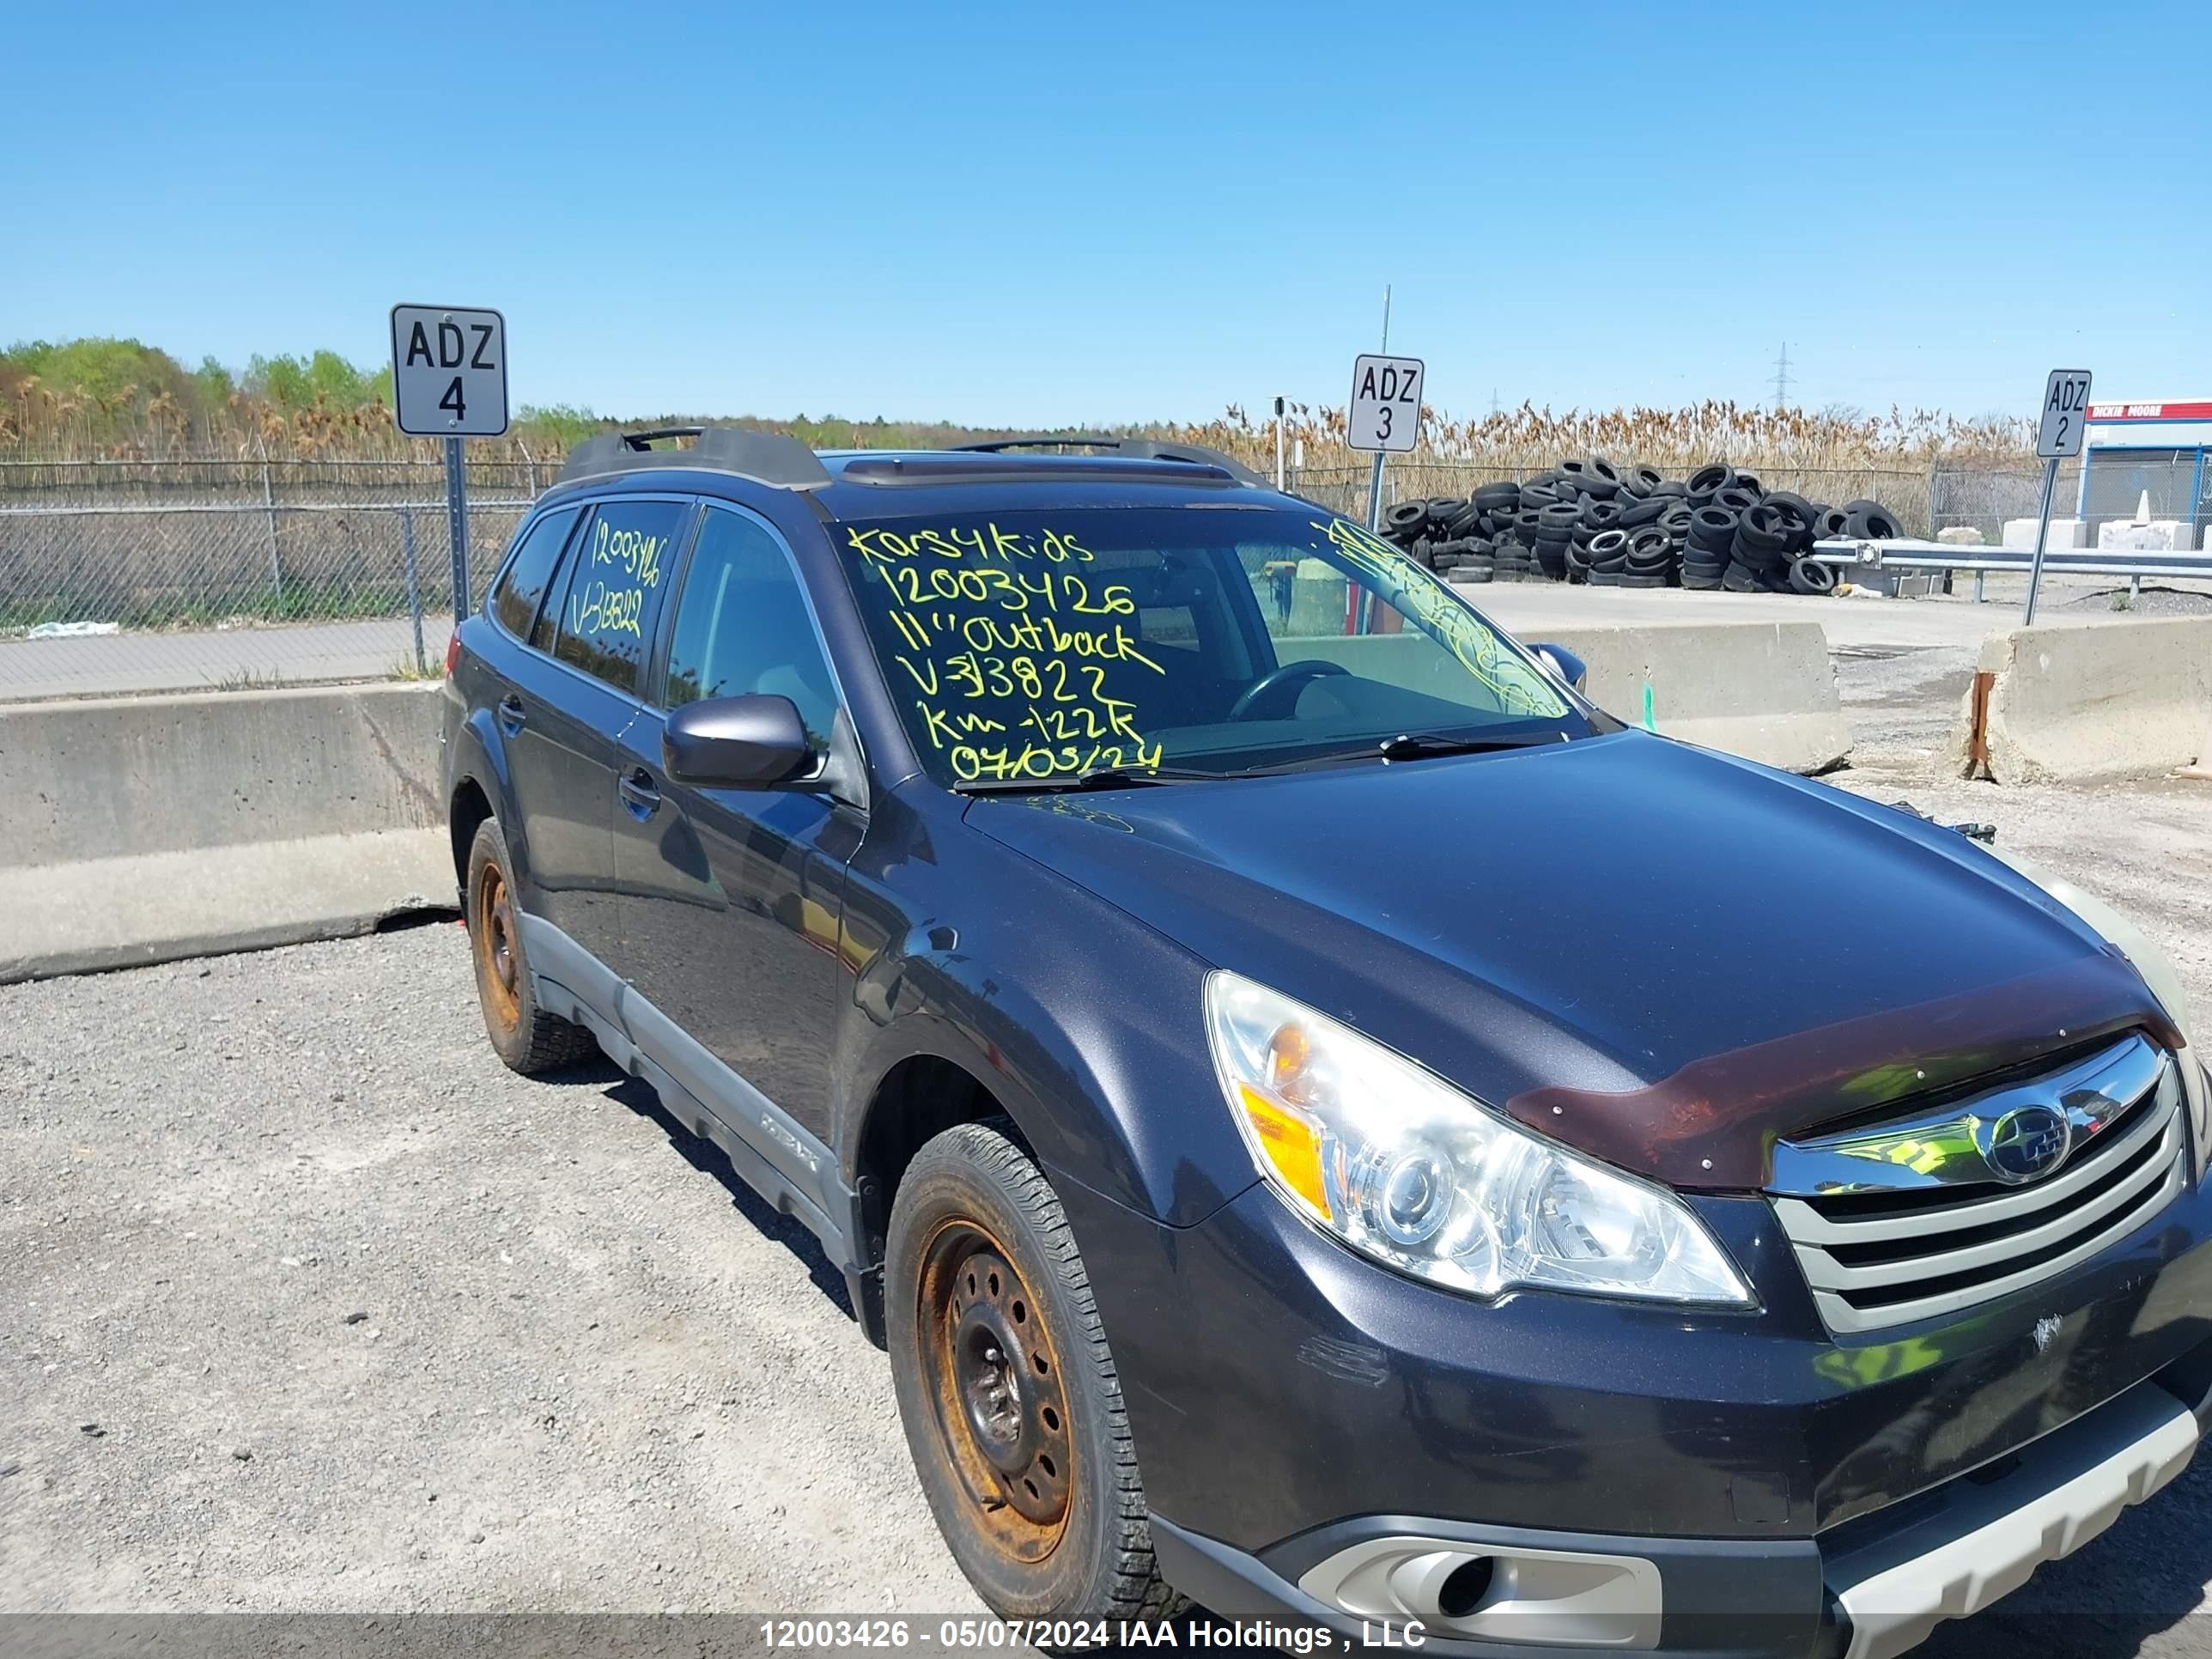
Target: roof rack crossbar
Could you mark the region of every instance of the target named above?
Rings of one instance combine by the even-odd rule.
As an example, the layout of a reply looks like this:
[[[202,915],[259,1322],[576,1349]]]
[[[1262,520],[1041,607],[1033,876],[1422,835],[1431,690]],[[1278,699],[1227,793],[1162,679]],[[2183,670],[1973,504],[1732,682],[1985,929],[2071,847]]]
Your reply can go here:
[[[832,483],[831,475],[811,447],[787,434],[722,426],[683,425],[601,434],[584,441],[570,452],[560,477],[564,482],[647,468],[675,467],[728,472],[769,485],[796,490],[817,489]],[[688,437],[695,441],[689,449],[653,449],[654,441]]]
[[[951,447],[958,452],[997,453],[1017,449],[1058,447],[1108,449],[1134,459],[1178,461],[1219,467],[1243,485],[1267,487],[1267,480],[1224,453],[1210,447],[1139,437],[1117,437],[1109,435],[1031,433]]]

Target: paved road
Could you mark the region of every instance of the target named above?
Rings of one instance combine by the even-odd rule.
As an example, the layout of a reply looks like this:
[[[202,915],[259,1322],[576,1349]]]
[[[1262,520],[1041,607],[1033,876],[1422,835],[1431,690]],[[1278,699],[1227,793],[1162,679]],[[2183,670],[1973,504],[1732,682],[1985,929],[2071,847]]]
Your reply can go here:
[[[0,640],[0,702],[283,683],[374,679],[391,677],[416,659],[411,624],[403,618],[173,633],[139,633],[70,638]],[[433,616],[424,622],[424,659],[433,669],[442,664],[452,621]]]

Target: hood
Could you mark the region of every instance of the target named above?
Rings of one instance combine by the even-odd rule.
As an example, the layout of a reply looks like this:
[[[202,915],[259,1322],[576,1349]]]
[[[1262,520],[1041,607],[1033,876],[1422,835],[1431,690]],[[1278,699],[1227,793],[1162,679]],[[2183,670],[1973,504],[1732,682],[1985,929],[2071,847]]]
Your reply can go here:
[[[1814,782],[1633,731],[1536,749],[1122,792],[977,799],[967,823],[1150,925],[1209,962],[1276,988],[1362,1030],[1547,1135],[1680,1188],[1750,1189],[1765,1183],[1772,1140],[2065,1052],[2131,1026],[2179,1042],[2158,1003],[2125,960],[2064,907],[1956,833]],[[1198,1009],[1160,1010],[1201,1038]]]

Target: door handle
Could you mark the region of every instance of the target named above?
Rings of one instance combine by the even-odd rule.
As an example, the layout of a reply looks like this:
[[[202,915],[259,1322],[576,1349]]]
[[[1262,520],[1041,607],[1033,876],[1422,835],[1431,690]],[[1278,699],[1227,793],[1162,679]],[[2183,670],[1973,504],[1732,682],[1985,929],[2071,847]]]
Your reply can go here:
[[[641,819],[651,816],[661,803],[662,798],[649,772],[641,767],[632,769],[618,776],[617,793],[634,814]]]
[[[497,712],[503,727],[510,735],[524,724],[527,712],[526,706],[519,697],[510,695],[498,702]]]

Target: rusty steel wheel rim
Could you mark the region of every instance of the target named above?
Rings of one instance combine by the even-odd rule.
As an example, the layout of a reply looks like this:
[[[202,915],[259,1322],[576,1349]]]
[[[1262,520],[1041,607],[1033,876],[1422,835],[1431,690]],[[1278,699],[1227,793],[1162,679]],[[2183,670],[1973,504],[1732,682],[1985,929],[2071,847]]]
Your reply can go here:
[[[1073,1504],[1074,1455],[1059,1351],[1045,1313],[997,1240],[980,1224],[962,1219],[941,1225],[924,1254],[917,1322],[926,1383],[941,1452],[958,1479],[983,1535],[1011,1560],[1032,1565],[1048,1557],[1064,1535]]]
[[[508,890],[501,871],[495,865],[486,865],[480,878],[471,929],[480,982],[484,987],[488,1008],[502,1029],[512,1029],[519,1021],[520,1011],[518,990],[519,961],[515,949],[514,915]]]

